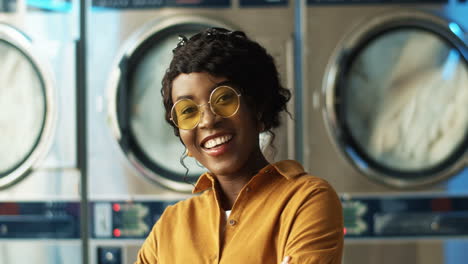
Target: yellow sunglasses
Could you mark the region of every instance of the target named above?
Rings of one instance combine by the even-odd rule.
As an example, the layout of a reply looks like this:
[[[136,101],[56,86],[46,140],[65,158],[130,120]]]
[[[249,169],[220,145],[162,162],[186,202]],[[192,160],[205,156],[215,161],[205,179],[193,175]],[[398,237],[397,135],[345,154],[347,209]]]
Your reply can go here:
[[[213,114],[224,118],[228,118],[236,114],[240,105],[240,95],[233,87],[223,85],[215,88],[211,93],[208,103]],[[202,115],[202,108],[205,104],[197,105],[192,99],[181,99],[174,104],[171,110],[171,121],[179,128],[185,130],[190,130],[195,128],[200,122]]]

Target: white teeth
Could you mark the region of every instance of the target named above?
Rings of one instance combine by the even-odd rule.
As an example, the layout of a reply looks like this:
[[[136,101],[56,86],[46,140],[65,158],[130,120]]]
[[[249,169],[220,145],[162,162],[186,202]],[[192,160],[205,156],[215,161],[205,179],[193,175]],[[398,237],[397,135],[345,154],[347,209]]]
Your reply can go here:
[[[223,136],[211,139],[206,142],[205,141],[204,148],[205,148],[209,149],[227,142],[228,141],[232,138],[232,135],[227,135]]]

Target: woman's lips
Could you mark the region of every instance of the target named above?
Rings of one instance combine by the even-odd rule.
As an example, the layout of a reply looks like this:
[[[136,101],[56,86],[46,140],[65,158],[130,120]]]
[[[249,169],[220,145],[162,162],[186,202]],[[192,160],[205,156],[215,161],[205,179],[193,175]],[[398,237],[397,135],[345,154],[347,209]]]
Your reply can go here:
[[[212,148],[206,149],[208,148],[202,148],[204,152],[211,156],[215,157],[218,156],[222,155],[227,152],[230,148],[232,144],[233,141],[232,138],[230,140],[220,145],[216,146]]]

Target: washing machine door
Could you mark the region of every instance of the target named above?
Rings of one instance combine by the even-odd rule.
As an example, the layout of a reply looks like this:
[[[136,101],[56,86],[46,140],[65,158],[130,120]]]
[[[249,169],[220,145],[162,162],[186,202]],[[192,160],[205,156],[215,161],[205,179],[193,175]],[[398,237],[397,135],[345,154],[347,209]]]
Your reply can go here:
[[[52,103],[53,96],[50,78],[45,66],[37,59],[30,44],[30,40],[18,30],[6,24],[0,24],[0,189],[5,188],[20,180],[46,153],[49,149],[52,137],[54,120],[54,107]]]
[[[196,180],[206,170],[192,158],[189,157],[182,159],[185,149],[178,137],[174,136],[174,129],[165,121],[165,110],[162,102],[161,89],[161,81],[172,58],[172,51],[178,44],[180,35],[188,37],[208,27],[230,27],[215,21],[203,18],[186,16],[187,17],[174,17],[151,24],[136,34],[129,40],[120,57],[118,66],[110,82],[109,109],[111,124],[118,143],[128,159],[141,174],[155,182],[166,187],[177,191],[186,192],[191,191]]]
[[[372,20],[344,42],[341,50],[330,70],[325,87],[327,104],[327,121],[342,152],[364,174],[382,183],[398,187],[414,187],[433,183],[453,175],[465,166],[468,145],[468,51],[462,30],[455,22],[447,21],[428,14],[415,12],[406,12],[387,15]]]

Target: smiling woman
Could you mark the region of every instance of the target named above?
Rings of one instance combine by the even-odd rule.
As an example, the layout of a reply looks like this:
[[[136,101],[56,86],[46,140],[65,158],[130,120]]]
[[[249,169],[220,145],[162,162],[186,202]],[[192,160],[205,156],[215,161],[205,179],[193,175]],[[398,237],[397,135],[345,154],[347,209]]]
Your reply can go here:
[[[332,187],[322,179],[307,174],[299,163],[289,160],[270,164],[262,153],[259,142],[259,134],[279,126],[279,113],[286,110],[286,104],[290,97],[290,91],[281,86],[273,58],[257,43],[249,39],[243,32],[214,28],[210,28],[188,39],[184,37],[174,50],[174,56],[163,80],[162,94],[166,111],[166,119],[187,149],[187,155],[195,159],[208,169],[199,179],[192,192],[202,194],[181,202],[167,208],[152,230],[140,251],[136,263],[327,263],[336,264],[341,263],[343,240],[343,219],[340,201]]]

